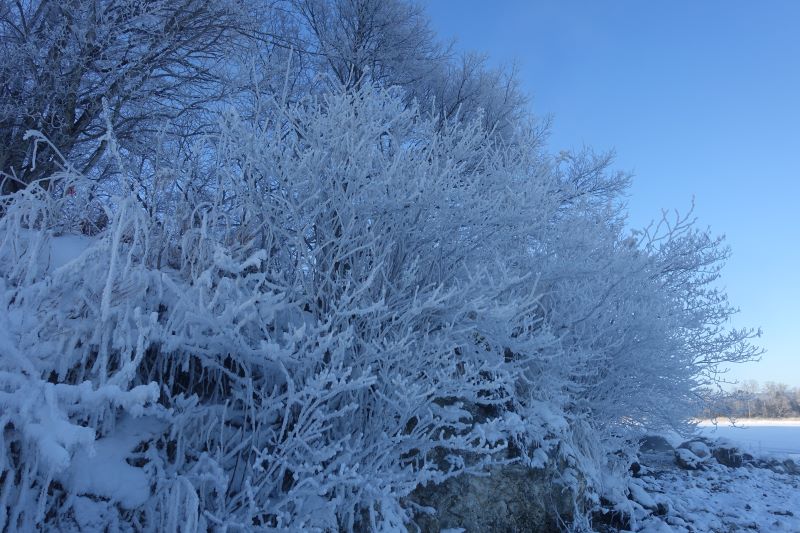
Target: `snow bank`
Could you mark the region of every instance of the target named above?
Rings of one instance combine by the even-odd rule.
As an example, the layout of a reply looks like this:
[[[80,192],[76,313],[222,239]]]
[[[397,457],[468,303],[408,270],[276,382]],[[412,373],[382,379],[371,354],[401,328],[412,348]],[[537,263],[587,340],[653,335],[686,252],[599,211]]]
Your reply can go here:
[[[149,440],[163,432],[167,425],[162,421],[148,417],[137,419],[125,417],[119,421],[115,430],[110,436],[97,439],[91,447],[80,449],[72,458],[69,468],[59,475],[72,492],[78,495],[105,499],[113,503],[119,503],[124,509],[134,509],[145,504],[151,496],[151,487],[156,481],[140,466],[133,466],[127,462],[135,456],[134,450],[141,443]]]
[[[724,531],[800,532],[800,476],[776,473],[768,469],[751,466],[739,468],[730,468],[711,462],[704,470],[694,471],[682,470],[677,468],[642,477],[640,482],[647,492],[658,496],[667,506],[663,517],[641,511],[631,528],[635,531],[647,532],[656,531],[670,531],[676,533]]]

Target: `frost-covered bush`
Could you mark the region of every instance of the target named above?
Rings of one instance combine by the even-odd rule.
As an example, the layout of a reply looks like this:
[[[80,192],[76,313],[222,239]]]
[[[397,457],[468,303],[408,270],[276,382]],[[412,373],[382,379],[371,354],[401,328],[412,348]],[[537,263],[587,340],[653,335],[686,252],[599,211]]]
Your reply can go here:
[[[728,335],[716,329],[730,312],[718,294],[707,288],[720,255],[718,243],[684,225],[637,239],[625,238],[617,198],[625,182],[586,155],[569,167],[545,154],[538,136],[521,128],[514,143],[501,144],[476,123],[444,126],[390,93],[367,87],[293,105],[274,102],[257,124],[242,120],[233,109],[221,117],[220,135],[197,145],[186,163],[164,161],[145,191],[122,182],[123,193],[99,205],[89,181],[69,171],[49,178],[57,184],[46,191],[35,184],[4,199],[0,227],[0,417],[3,429],[0,459],[0,528],[27,530],[44,525],[66,530],[112,522],[122,529],[177,530],[399,530],[419,511],[407,497],[418,486],[514,460],[537,468],[554,459],[563,466],[560,482],[591,497],[609,489],[598,472],[618,468],[608,456],[634,428],[680,424],[721,349],[730,349],[723,361],[747,356],[746,333]],[[96,236],[78,236],[90,209],[103,212]]]

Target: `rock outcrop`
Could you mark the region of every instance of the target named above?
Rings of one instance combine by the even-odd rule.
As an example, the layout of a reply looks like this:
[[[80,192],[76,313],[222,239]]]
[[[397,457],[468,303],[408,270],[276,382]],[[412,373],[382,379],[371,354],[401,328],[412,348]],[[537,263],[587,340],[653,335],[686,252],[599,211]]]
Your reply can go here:
[[[438,485],[430,485],[419,488],[412,493],[410,499],[419,506],[431,508],[435,512],[428,514],[420,511],[414,519],[421,532],[430,533],[448,529],[463,529],[465,533],[502,532],[557,532],[563,530],[558,527],[570,522],[573,508],[573,495],[553,482],[551,472],[546,469],[532,469],[518,464],[490,468],[485,476],[461,475]]]

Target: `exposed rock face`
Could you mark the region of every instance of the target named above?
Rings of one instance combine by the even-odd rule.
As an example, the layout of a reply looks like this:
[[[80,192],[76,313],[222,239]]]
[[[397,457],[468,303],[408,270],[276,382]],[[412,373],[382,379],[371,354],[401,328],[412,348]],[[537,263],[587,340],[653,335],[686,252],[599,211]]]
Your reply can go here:
[[[785,470],[788,474],[796,475],[800,475],[800,464],[791,459],[787,459],[783,462]]]
[[[717,462],[725,466],[732,468],[738,468],[743,466],[745,458],[744,454],[742,454],[740,450],[734,447],[727,447],[721,446],[713,449],[712,453]]]
[[[462,528],[467,533],[500,532],[514,533],[531,532],[559,532],[559,524],[570,523],[573,506],[573,496],[552,482],[548,470],[534,470],[517,464],[491,468],[486,477],[467,475],[458,476],[438,485],[430,485],[419,488],[412,493],[410,499],[419,505],[433,508],[437,511],[435,515],[417,514],[415,521],[422,532],[438,533],[441,529]]]
[[[789,458],[784,459],[772,458],[763,458],[750,461],[746,461],[746,464],[750,464],[757,468],[764,468],[780,474],[800,475],[800,465],[791,459]]]
[[[640,451],[648,453],[655,452],[673,452],[674,449],[664,437],[656,435],[647,435],[640,440]]]

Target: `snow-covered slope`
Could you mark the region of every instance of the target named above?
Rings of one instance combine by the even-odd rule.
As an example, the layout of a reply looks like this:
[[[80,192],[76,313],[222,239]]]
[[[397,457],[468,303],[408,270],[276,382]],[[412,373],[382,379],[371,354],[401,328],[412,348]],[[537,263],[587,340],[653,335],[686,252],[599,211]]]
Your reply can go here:
[[[692,532],[715,532],[722,533],[742,531],[769,532],[800,532],[800,465],[775,456],[753,457],[746,455],[742,465],[737,467],[724,466],[712,456],[699,457],[697,469],[680,468],[675,462],[675,455],[680,452],[693,456],[689,448],[680,448],[674,451],[653,451],[640,454],[642,469],[630,485],[630,522],[624,525],[634,531],[687,533]],[[710,446],[723,446],[718,441]],[[733,450],[727,447],[715,449]]]

